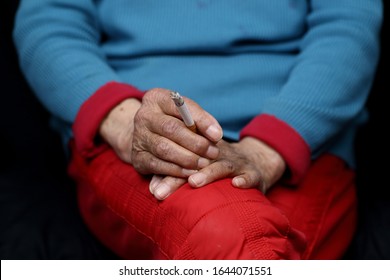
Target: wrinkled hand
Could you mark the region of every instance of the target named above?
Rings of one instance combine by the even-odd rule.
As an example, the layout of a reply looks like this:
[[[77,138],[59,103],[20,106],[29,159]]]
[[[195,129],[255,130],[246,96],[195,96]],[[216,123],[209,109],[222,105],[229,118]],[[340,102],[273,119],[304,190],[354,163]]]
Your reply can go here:
[[[215,144],[222,136],[222,130],[217,121],[193,101],[186,99],[186,102],[196,124],[199,134],[194,133],[187,128],[181,119],[177,109],[170,97],[170,91],[162,89],[154,89],[147,92],[143,98],[142,105],[135,115],[132,148],[132,164],[137,171],[143,174],[157,174],[168,175],[178,177],[187,177],[192,174],[197,170],[206,166],[210,163],[210,159],[214,159],[219,155],[219,150]]]
[[[220,150],[218,158],[210,164],[189,177],[188,181],[191,186],[195,188],[204,186],[212,182],[223,178],[232,177],[232,185],[239,188],[257,188],[264,193],[275,183],[280,179],[284,172],[286,167],[285,162],[279,154],[269,146],[254,138],[247,137],[236,143],[229,143],[223,140],[219,141],[217,145]],[[154,177],[150,185],[150,190],[157,199],[164,199],[185,183],[185,179],[170,177]]]
[[[192,100],[184,98],[197,126],[199,134],[195,134],[186,127],[181,119],[176,107],[170,97],[170,91],[165,89],[153,89],[146,92],[141,103],[133,99],[126,100],[113,109],[103,122],[100,131],[101,136],[111,145],[121,159],[132,164],[137,171],[143,174],[158,174],[179,177],[187,177],[207,165],[218,156],[219,150],[215,144],[222,136],[222,130],[217,121]]]
[[[194,187],[201,187],[216,180],[228,177],[233,177],[232,182],[233,186],[241,188],[258,188],[264,193],[277,181],[282,177],[286,167],[284,160],[276,151],[264,143],[254,138],[247,137],[236,143],[229,143],[221,140],[218,144],[220,150],[220,154],[216,161],[202,169],[197,173],[189,177],[188,182]]]

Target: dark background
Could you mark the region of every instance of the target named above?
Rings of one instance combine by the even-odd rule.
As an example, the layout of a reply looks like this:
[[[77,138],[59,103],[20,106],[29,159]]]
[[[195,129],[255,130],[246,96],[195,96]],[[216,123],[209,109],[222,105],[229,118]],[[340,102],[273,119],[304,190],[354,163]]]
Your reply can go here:
[[[356,141],[357,169],[357,180],[360,217],[357,234],[355,239],[351,246],[350,251],[347,255],[348,258],[369,259],[390,259],[390,198],[389,191],[390,184],[387,180],[390,173],[390,167],[389,160],[390,154],[389,150],[390,139],[388,131],[390,127],[389,123],[390,119],[390,109],[387,102],[390,93],[389,80],[389,65],[385,63],[389,60],[389,45],[385,38],[385,34],[389,34],[389,1],[384,1],[384,20],[381,32],[381,55],[374,83],[367,104],[370,115],[369,123],[362,128],[359,133]]]
[[[2,0],[0,6],[0,149],[0,259],[110,259],[115,257],[96,240],[84,225],[77,210],[74,186],[65,173],[65,158],[59,138],[48,127],[48,114],[34,97],[20,72],[11,36],[14,16],[19,0]],[[387,132],[390,112],[385,97],[389,92],[389,87],[385,80],[387,75],[385,62],[388,55],[388,43],[383,39],[388,30],[387,16],[389,4],[383,1],[385,6],[385,19],[382,31],[382,52],[375,81],[367,104],[370,114],[370,121],[360,131],[356,142],[357,164],[357,178],[360,215],[357,234],[345,258],[350,259],[390,259],[390,199],[387,195],[389,184],[386,180],[389,173],[389,161],[390,140]]]
[[[19,1],[13,0],[1,0],[0,6],[0,146],[0,259],[111,259],[116,257],[100,244],[91,234],[82,221],[77,208],[75,194],[75,187],[66,175],[66,161],[61,142],[57,134],[49,129],[48,119],[49,115],[35,98],[22,76],[19,69],[16,55],[11,37],[13,25],[13,20]]]

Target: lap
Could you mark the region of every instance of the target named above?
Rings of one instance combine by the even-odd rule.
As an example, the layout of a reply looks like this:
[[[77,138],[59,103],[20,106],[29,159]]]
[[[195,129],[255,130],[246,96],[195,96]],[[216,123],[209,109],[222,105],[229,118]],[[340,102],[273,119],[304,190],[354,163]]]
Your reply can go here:
[[[339,221],[342,213],[331,214],[330,207],[339,195],[329,183],[333,180],[338,183],[341,177],[331,176],[333,171],[325,170],[339,161],[335,158],[327,159],[320,167],[313,165],[315,176],[310,180],[310,172],[307,180],[298,186],[292,187],[281,185],[277,186],[266,196],[254,189],[243,190],[232,187],[229,179],[221,180],[200,189],[193,189],[186,184],[164,201],[157,201],[149,192],[148,186],[150,178],[140,175],[130,166],[120,161],[110,149],[88,162],[76,154],[73,159],[71,172],[78,182],[80,191],[80,204],[87,222],[109,247],[116,248],[119,254],[126,258],[149,258],[242,259],[270,259],[311,258],[316,251],[317,239],[330,236],[319,232],[325,227],[333,228],[334,222],[324,218],[330,216]],[[127,241],[127,251],[110,236],[110,230],[103,229],[100,223],[104,217],[112,222],[114,217],[121,223],[121,238]],[[328,180],[317,178],[320,173],[328,174]],[[308,186],[315,181],[325,182],[314,187]],[[86,201],[92,202],[96,206],[88,208]],[[133,254],[139,249],[143,249],[143,255]],[[305,251],[305,242],[309,243]]]

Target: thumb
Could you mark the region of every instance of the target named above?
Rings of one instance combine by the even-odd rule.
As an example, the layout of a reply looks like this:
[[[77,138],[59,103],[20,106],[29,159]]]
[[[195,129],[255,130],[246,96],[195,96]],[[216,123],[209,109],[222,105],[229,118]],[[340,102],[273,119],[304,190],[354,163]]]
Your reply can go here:
[[[222,139],[223,135],[223,131],[220,125],[216,119],[209,113],[202,108],[196,103],[190,99],[185,98],[185,102],[189,105],[187,105],[196,125],[198,133],[204,136],[213,142],[217,142]]]

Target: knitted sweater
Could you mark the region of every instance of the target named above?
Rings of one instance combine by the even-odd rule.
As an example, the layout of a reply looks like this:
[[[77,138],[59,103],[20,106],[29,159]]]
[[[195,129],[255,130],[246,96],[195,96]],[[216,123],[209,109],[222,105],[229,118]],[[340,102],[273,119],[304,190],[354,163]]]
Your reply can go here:
[[[378,35],[382,19],[382,0],[278,0],[274,1],[238,0],[137,1],[117,0],[42,0],[38,1],[24,0],[20,5],[15,24],[14,39],[19,55],[22,70],[37,96],[52,114],[56,125],[67,141],[73,135],[86,155],[90,152],[100,122],[113,106],[128,97],[142,98],[142,92],[155,87],[172,89],[196,101],[220,122],[226,138],[233,140],[248,136],[260,139],[276,149],[285,158],[295,183],[303,176],[311,160],[325,152],[334,153],[353,165],[353,140],[357,127],[365,120],[364,105],[372,84],[379,53]]]

